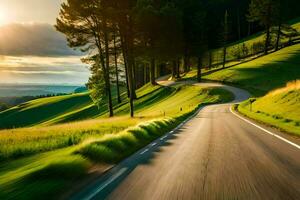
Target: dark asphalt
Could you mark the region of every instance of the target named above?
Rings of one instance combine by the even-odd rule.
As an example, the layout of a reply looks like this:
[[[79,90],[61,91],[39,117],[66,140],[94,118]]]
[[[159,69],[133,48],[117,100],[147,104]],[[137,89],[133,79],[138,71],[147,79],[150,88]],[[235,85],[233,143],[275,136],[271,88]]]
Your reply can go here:
[[[102,178],[88,186],[73,196],[72,199],[85,199],[140,200],[149,199],[157,200],[222,199],[281,199],[285,200],[294,199],[300,199],[300,149],[280,139],[271,135],[239,118],[230,112],[231,103],[204,107],[197,115],[181,126],[175,131],[159,139],[107,172]],[[236,95],[236,102],[249,98],[249,94],[242,90],[227,86],[221,86],[231,91]],[[220,86],[214,84],[204,84],[204,86]]]

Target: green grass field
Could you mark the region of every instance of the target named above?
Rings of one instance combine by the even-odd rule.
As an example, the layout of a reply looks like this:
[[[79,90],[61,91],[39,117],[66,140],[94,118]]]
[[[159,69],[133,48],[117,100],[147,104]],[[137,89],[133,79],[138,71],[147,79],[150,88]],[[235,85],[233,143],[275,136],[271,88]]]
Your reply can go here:
[[[253,53],[252,51],[252,47],[256,42],[256,44],[260,43],[264,46],[265,35],[263,32],[259,32],[261,33],[254,34],[248,37],[242,39],[238,41],[227,45],[227,50],[228,54],[227,55],[227,60],[235,60],[239,58],[234,53],[238,50],[236,49],[241,49],[244,44],[246,48],[247,46],[248,52],[249,54]],[[223,48],[220,48],[212,50],[212,64],[217,64],[222,62],[223,56]],[[300,17],[289,22],[290,25],[295,29],[300,32]],[[226,66],[231,66],[238,63],[238,61],[231,61],[226,64]],[[286,43],[288,40],[288,38],[282,38],[280,43]],[[272,43],[275,43],[275,36],[273,36],[272,41]],[[222,67],[221,65],[219,66],[215,66],[218,67]]]
[[[204,71],[204,79],[208,81],[217,81],[243,88],[252,93],[252,95],[258,99],[253,105],[253,110],[251,113],[250,108],[249,101],[242,103],[238,110],[245,115],[249,117],[278,128],[291,134],[298,135],[299,137],[299,123],[300,119],[299,98],[300,97],[299,88],[288,91],[285,89],[281,89],[282,93],[275,95],[271,95],[268,93],[279,88],[284,88],[287,83],[292,81],[299,80],[300,74],[300,69],[299,65],[300,61],[300,44],[297,44],[278,51],[242,64],[212,73],[207,73]],[[195,79],[197,74],[196,69],[183,76],[184,79]],[[300,29],[300,24],[296,24]]]
[[[167,87],[146,85],[137,91],[137,98],[135,102],[136,118],[128,118],[129,107],[125,92],[122,96],[124,101],[120,105],[114,100],[115,118],[107,118],[107,107],[105,103],[98,109],[92,102],[88,93],[77,94],[33,100],[0,113],[0,130],[0,143],[0,199],[56,199],[72,183],[87,176],[91,168],[96,164],[101,171],[106,167],[118,162],[173,128],[190,115],[201,105],[229,101],[233,98],[232,94],[224,90],[215,88],[203,88],[195,86],[186,86],[180,83],[171,87]],[[249,111],[249,101],[242,103],[238,108],[240,112],[250,117],[272,125],[299,136],[300,129],[299,108],[300,94],[298,84],[270,93],[269,91],[285,86],[287,82],[300,78],[300,44],[280,50],[277,52],[240,65],[210,74],[205,74],[204,79],[223,82],[236,85],[250,91],[256,97],[265,96],[257,99],[253,105],[253,110]],[[229,59],[232,58],[232,50],[243,43],[249,46],[264,39],[262,34],[257,34],[229,46]],[[184,79],[194,79],[196,75],[195,70],[185,75]],[[294,23],[294,27],[300,30],[300,23]],[[220,58],[216,57],[213,62],[217,62]],[[226,65],[238,64],[238,62],[233,62]]]
[[[39,125],[50,125],[75,121],[96,118],[102,115],[106,116],[107,112],[107,107],[105,103],[98,109],[93,103],[88,93],[73,94],[67,95],[47,98],[43,98],[27,102],[11,108],[0,113],[0,129],[9,128],[29,127]],[[116,90],[113,86],[112,93],[113,97],[116,97]],[[123,92],[122,98],[126,101],[126,96]],[[113,99],[114,104],[116,104],[116,98]],[[143,92],[143,88],[137,92]],[[125,90],[122,86],[121,91]],[[36,114],[38,111],[39,115]]]
[[[195,86],[186,86],[179,84],[172,87],[163,87],[159,86],[151,87],[148,85],[138,91],[138,99],[135,104],[137,115],[134,119],[127,117],[129,108],[127,103],[116,106],[116,117],[109,119],[101,115],[94,119],[48,126],[42,123],[32,127],[15,129],[4,130],[0,131],[0,156],[2,160],[0,163],[0,184],[3,189],[0,190],[0,199],[38,199],[42,197],[51,199],[55,198],[71,183],[82,177],[86,176],[91,166],[96,162],[100,162],[102,167],[119,161],[166,132],[171,129],[192,113],[200,105],[228,101],[232,99],[232,94],[224,90],[215,88],[203,88]],[[35,101],[28,103],[28,109],[33,109],[44,104],[34,105]],[[48,99],[42,99],[44,102]]]
[[[284,87],[286,83],[290,81],[297,80],[300,76],[300,70],[299,66],[300,60],[300,44],[298,44],[293,46],[285,48],[281,50],[276,52],[234,67],[223,70],[204,76],[204,79],[214,81],[220,81],[222,82],[236,85],[246,89],[251,92],[255,96],[261,96],[277,88]]]
[[[249,117],[271,125],[282,130],[295,135],[300,136],[300,81],[289,83],[286,87],[279,89],[275,90],[271,92],[265,96],[257,99],[252,105],[252,109],[251,111],[250,101],[243,102],[239,107],[238,105],[238,111]]]

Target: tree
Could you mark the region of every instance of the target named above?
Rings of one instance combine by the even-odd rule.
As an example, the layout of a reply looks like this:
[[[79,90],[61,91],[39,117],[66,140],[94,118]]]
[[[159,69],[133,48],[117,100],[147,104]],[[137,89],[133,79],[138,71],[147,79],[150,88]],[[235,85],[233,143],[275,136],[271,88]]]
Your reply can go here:
[[[2,102],[0,102],[0,111],[2,111],[7,109],[10,107],[8,105]]]
[[[110,9],[113,10],[114,16],[114,22],[118,27],[121,40],[121,47],[124,60],[126,68],[126,73],[129,93],[130,115],[132,117],[134,117],[134,100],[136,97],[134,80],[135,60],[135,23],[133,13],[134,15],[134,9],[136,4],[136,0],[125,0],[121,1],[117,0],[110,0]]]
[[[103,2],[100,0],[88,0],[84,1],[76,0],[68,0],[67,2],[62,4],[59,17],[57,19],[56,29],[66,35],[68,43],[70,47],[79,48],[83,51],[93,55],[98,55],[96,61],[98,62],[96,66],[101,66],[102,75],[104,80],[105,88],[105,93],[103,94],[107,96],[107,101],[109,113],[109,116],[113,116],[113,109],[111,91],[110,85],[109,68],[109,51],[108,47],[109,43],[107,15],[104,11]]]
[[[106,93],[105,88],[105,83],[104,74],[99,64],[100,55],[96,55],[94,56],[82,59],[82,63],[83,62],[90,65],[90,70],[92,74],[88,81],[87,85],[86,83],[88,89],[90,90],[90,96],[96,106],[97,106],[99,110],[106,96],[105,93]]]
[[[224,25],[223,23],[224,29],[222,38],[223,40],[223,67],[224,69],[226,64],[227,50],[227,46],[229,31],[228,15],[228,11],[226,9],[224,17]]]
[[[137,23],[137,28],[139,32],[139,36],[143,50],[141,54],[147,60],[149,60],[150,66],[150,81],[152,85],[157,85],[156,80],[155,71],[157,59],[158,50],[159,46],[158,42],[160,23],[160,9],[161,9],[160,5],[157,5],[155,1],[143,0],[138,0],[136,8],[136,12],[135,16]]]
[[[116,31],[114,31],[113,36],[113,45],[114,57],[115,71],[116,83],[117,93],[117,97],[118,103],[121,103],[122,102],[120,92],[119,76],[118,59],[118,53],[117,40]]]
[[[264,54],[268,54],[268,50],[270,43],[271,36],[270,31],[271,26],[275,24],[276,22],[276,16],[278,16],[278,12],[279,8],[277,0],[251,0],[251,2],[249,6],[249,13],[248,18],[249,22],[252,22],[259,21],[260,24],[265,27],[266,33],[265,45]]]

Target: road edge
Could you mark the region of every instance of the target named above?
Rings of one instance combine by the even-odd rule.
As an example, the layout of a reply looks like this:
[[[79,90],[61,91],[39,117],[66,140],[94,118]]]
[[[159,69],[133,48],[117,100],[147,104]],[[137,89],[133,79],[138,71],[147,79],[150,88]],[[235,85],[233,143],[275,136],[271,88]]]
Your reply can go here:
[[[234,105],[232,107],[231,105],[229,109],[231,113],[240,119],[248,123],[249,124],[250,124],[270,135],[277,138],[278,139],[287,143],[300,150],[300,145],[294,143],[287,139],[264,128],[257,124],[242,116],[238,113],[234,111],[232,110],[234,109],[232,109]]]

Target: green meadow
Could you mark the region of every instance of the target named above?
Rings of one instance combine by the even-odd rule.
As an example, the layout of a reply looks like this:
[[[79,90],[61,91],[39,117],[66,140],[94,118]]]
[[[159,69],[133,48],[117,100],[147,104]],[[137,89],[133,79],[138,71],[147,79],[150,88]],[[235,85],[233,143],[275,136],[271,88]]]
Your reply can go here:
[[[300,117],[300,104],[299,99],[300,95],[298,86],[292,86],[293,84],[286,85],[286,84],[300,79],[300,69],[299,65],[300,61],[300,43],[281,50],[248,62],[223,70],[207,75],[203,78],[210,81],[217,81],[234,85],[248,90],[258,100],[253,103],[252,112],[250,109],[250,101],[243,102],[238,108],[238,111],[247,116],[254,119],[280,129],[291,134],[299,136],[300,131],[299,127]],[[273,90],[282,92],[272,92]]]
[[[292,46],[288,47],[274,53],[259,58],[252,61],[247,62],[234,67],[228,68],[205,76],[204,79],[211,81],[217,81],[236,85],[245,89],[251,92],[255,96],[260,96],[264,95],[270,91],[285,86],[287,82],[299,79],[300,75],[300,70],[299,66],[300,58],[300,43]]]
[[[251,55],[252,54],[256,54],[253,52],[253,46],[257,46],[256,48],[260,49],[262,52],[265,39],[265,33],[261,32],[260,32],[258,33],[257,33],[242,39],[236,42],[227,45],[227,56],[226,58],[228,62],[227,62],[225,66],[228,67],[239,64],[244,61],[254,59],[259,55],[253,55],[246,59],[240,59],[237,54],[242,54],[243,47],[244,48],[246,48],[247,54]],[[223,48],[219,48],[211,51],[212,53],[212,64],[217,66],[214,68],[218,68],[222,67],[222,63],[223,55]],[[300,18],[296,19],[292,20],[288,23],[292,26],[291,27],[298,31],[300,31]],[[289,39],[290,38],[281,38],[280,44],[287,43]],[[272,39],[271,43],[274,45],[276,40],[276,36],[272,34]],[[207,64],[207,60],[205,64],[206,66]],[[299,39],[299,35],[297,38]]]
[[[29,123],[38,125],[25,128],[12,129],[8,129],[0,131],[0,156],[1,160],[0,167],[0,185],[5,189],[0,191],[0,198],[5,199],[9,197],[12,199],[35,199],[43,197],[55,198],[61,192],[71,183],[82,177],[86,177],[94,163],[99,163],[97,166],[101,169],[118,162],[173,128],[190,115],[201,105],[216,103],[227,102],[233,99],[232,94],[224,90],[216,88],[203,88],[196,86],[190,86],[182,84],[177,84],[171,87],[155,86],[146,85],[138,91],[138,98],[135,103],[137,117],[132,119],[127,116],[129,107],[127,102],[116,106],[116,112],[117,116],[113,118],[105,118],[106,114],[96,116],[95,119],[72,122],[62,124],[46,125],[43,123]],[[41,99],[38,101],[27,102],[27,111],[39,107],[49,106],[46,102],[54,102],[54,99]],[[68,101],[69,99],[83,97],[87,94],[85,94],[67,96]],[[75,106],[75,109],[80,108]]]
[[[238,111],[249,117],[257,120],[264,123],[269,124],[284,131],[297,136],[300,136],[300,82],[298,81],[289,83],[286,87],[275,90],[260,98],[252,100],[253,102],[251,106],[250,100],[242,103],[238,108]]]

